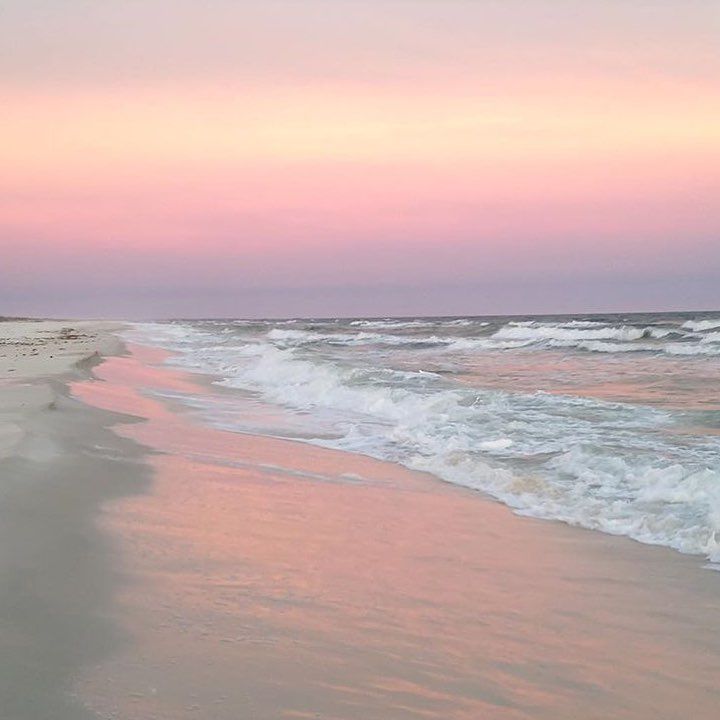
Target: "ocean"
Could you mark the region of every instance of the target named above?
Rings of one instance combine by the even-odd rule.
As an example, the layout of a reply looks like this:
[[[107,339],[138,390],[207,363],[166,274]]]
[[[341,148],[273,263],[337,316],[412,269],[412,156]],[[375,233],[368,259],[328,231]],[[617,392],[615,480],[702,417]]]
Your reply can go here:
[[[287,438],[391,461],[495,498],[520,514],[563,522],[707,557],[710,562],[720,562],[720,313],[656,313],[561,316],[248,320],[180,320],[134,324],[125,336],[130,342],[160,346],[172,352],[167,363],[209,377],[206,393],[171,393],[205,423],[234,432]]]

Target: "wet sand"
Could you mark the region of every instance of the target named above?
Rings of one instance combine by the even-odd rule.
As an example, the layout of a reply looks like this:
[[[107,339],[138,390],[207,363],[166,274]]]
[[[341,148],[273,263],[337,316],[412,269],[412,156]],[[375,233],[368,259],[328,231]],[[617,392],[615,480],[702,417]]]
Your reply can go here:
[[[104,654],[76,678],[75,694],[98,717],[128,720],[262,720],[294,718],[366,720],[443,719],[715,719],[720,709],[720,574],[702,569],[701,559],[563,525],[523,518],[477,494],[387,463],[292,442],[223,432],[202,426],[189,413],[152,394],[152,390],[194,391],[193,378],[155,365],[163,358],[159,351],[134,347],[132,356],[109,359],[94,371],[103,382],[75,382],[72,393],[94,407],[143,417],[147,421],[116,428],[123,439],[158,451],[149,457],[154,479],[148,492],[104,503],[99,527],[117,543],[124,582],[117,586],[108,621],[126,637],[125,643]]]

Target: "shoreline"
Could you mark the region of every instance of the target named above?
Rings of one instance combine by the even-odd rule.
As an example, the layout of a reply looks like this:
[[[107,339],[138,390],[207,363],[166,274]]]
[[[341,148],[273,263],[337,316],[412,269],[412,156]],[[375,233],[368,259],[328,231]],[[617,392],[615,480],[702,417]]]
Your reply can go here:
[[[383,463],[391,463],[410,473],[426,476],[437,482],[465,490],[482,501],[501,505],[517,517],[567,527],[579,532],[605,535],[645,546],[694,560],[701,568],[715,572],[720,572],[720,562],[712,559],[701,552],[691,552],[682,550],[663,543],[645,540],[620,532],[612,532],[605,529],[590,527],[565,519],[523,512],[521,507],[510,504],[481,488],[447,479],[433,471],[411,466],[359,451],[346,449],[335,450],[328,446],[297,438],[259,433],[241,430],[232,430],[203,419],[198,421],[220,430],[256,438],[271,438],[282,442],[297,443],[344,454],[352,457],[365,458]],[[175,374],[185,376],[191,380],[189,388],[193,393],[193,385],[224,398],[232,398],[236,390],[221,383],[226,378],[222,374],[199,370],[172,363],[165,364],[169,357],[181,357],[176,351],[134,340],[127,344],[152,351],[154,357],[153,364]],[[202,418],[202,412],[193,411],[181,401],[164,398],[166,404],[181,413],[187,413],[198,418]],[[159,354],[164,355],[160,361]]]

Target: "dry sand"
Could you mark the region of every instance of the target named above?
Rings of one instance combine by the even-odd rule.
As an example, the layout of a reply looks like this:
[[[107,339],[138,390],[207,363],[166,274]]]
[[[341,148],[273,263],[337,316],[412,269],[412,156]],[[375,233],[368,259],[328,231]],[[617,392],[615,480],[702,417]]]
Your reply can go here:
[[[95,524],[99,508],[104,500],[147,487],[150,470],[140,462],[143,450],[136,443],[117,436],[109,427],[131,419],[86,406],[68,395],[66,382],[89,376],[101,353],[118,352],[123,345],[108,332],[118,325],[90,323],[0,321],[0,719],[5,720],[79,720],[94,717],[68,693],[80,669],[121,645],[123,634],[107,617],[119,581],[112,545]]]

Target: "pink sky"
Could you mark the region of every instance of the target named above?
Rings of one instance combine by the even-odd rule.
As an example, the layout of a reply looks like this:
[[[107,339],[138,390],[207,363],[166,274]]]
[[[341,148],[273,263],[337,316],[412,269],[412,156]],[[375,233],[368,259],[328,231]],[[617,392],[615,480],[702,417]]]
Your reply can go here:
[[[207,315],[465,314],[604,310],[710,308],[720,304],[720,5],[699,0],[641,2],[561,0],[286,0],[192,2],[188,0],[132,0],[120,3],[7,0],[0,25],[2,112],[0,116],[0,312],[128,316]]]

